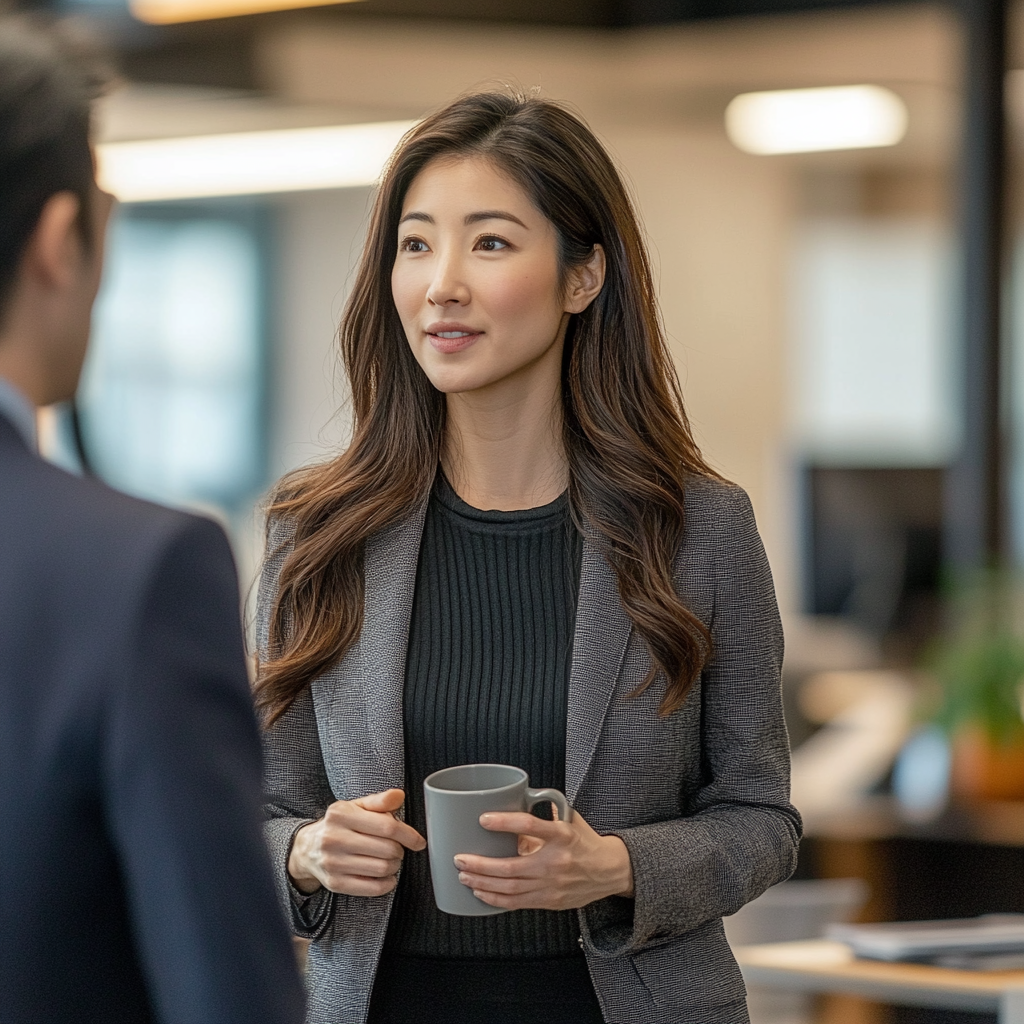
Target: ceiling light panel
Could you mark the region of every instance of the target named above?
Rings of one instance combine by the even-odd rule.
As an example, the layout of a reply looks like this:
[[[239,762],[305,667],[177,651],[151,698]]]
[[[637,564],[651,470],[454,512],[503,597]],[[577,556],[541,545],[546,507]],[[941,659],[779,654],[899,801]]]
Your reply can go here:
[[[742,94],[733,99],[726,110],[725,121],[728,136],[737,147],[746,152],[761,155],[882,147],[896,144],[905,136],[908,120],[907,108],[902,99],[890,90],[874,85],[851,86],[772,91]]]
[[[97,146],[99,184],[125,203],[354,187],[374,184],[399,140],[416,123],[412,121],[389,122],[108,143]]]
[[[137,19],[150,24],[170,24],[213,19],[351,2],[358,0],[130,0],[129,6],[132,14]]]

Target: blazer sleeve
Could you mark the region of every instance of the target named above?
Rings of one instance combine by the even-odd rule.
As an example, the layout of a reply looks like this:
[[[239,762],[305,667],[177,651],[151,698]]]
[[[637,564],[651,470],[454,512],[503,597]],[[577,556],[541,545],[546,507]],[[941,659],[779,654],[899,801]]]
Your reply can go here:
[[[137,946],[158,1020],[180,1024],[300,1024],[305,1000],[288,932],[278,906],[260,825],[260,745],[245,663],[235,568],[225,535],[214,523],[193,517],[175,516],[154,532],[151,564],[141,575],[142,585],[129,629],[130,653],[123,670],[115,671],[104,722],[103,789],[107,825],[121,868]]]
[[[308,686],[280,720],[264,732],[264,834],[270,850],[274,877],[280,899],[298,936],[313,940],[319,938],[329,926],[337,897],[324,887],[308,896],[297,889],[290,879],[287,864],[295,834],[303,826],[321,818],[335,798],[329,783],[322,755],[311,692]],[[271,520],[268,525],[267,552],[257,594],[256,627],[257,655],[264,661],[270,657],[269,631],[270,617],[277,594],[281,568],[292,547],[290,525],[282,520]]]
[[[771,573],[747,495],[739,488],[727,488],[714,525],[714,601],[712,622],[713,656],[701,676],[703,784],[684,817],[614,831],[628,847],[634,876],[635,898],[601,900],[583,909],[581,920],[585,943],[597,954],[618,955],[677,937],[712,920],[734,913],[769,887],[791,876],[802,830],[800,816],[789,800],[789,743],[782,710],[781,691],[783,636]]]

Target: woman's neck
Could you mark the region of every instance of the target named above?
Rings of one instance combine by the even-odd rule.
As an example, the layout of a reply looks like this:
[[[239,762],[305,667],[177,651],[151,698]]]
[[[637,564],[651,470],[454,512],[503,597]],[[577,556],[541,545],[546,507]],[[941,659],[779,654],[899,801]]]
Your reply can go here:
[[[475,393],[449,394],[447,401],[446,443],[442,457],[443,469],[454,490],[467,504],[480,509],[509,511],[537,507],[553,501],[567,488],[568,473],[562,436],[562,416],[560,381],[552,388],[504,388],[501,395]]]

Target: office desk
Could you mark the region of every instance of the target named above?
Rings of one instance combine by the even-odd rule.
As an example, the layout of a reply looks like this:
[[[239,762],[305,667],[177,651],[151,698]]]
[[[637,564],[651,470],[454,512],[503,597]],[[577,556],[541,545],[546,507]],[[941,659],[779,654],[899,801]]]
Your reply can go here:
[[[849,994],[879,1002],[912,1006],[998,1013],[999,1024],[1024,1024],[1024,971],[990,972],[959,971],[923,965],[857,960],[846,944],[825,940],[738,946],[734,951],[747,984],[800,991]]]
[[[874,795],[863,799],[854,807],[843,808],[841,812],[806,819],[805,837],[854,841],[867,841],[897,838],[978,844],[1024,848],[1024,801],[977,801],[949,805],[937,819],[916,824],[905,819],[893,797],[886,795]]]

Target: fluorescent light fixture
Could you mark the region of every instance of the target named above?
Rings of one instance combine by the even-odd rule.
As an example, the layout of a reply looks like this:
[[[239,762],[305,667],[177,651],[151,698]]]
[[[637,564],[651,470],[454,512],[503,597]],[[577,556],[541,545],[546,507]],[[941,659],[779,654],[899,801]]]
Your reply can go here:
[[[881,147],[897,144],[905,135],[908,119],[907,109],[902,99],[890,90],[874,85],[785,90],[742,94],[733,99],[726,110],[725,118],[727,135],[738,148],[752,154],[776,154]]]
[[[150,24],[170,24],[222,18],[352,2],[358,0],[130,0],[129,6],[132,14],[137,19]]]
[[[123,202],[135,202],[284,192],[364,186],[375,183],[400,138],[417,122],[400,121],[338,126],[277,130],[99,144],[97,148],[99,183]]]

